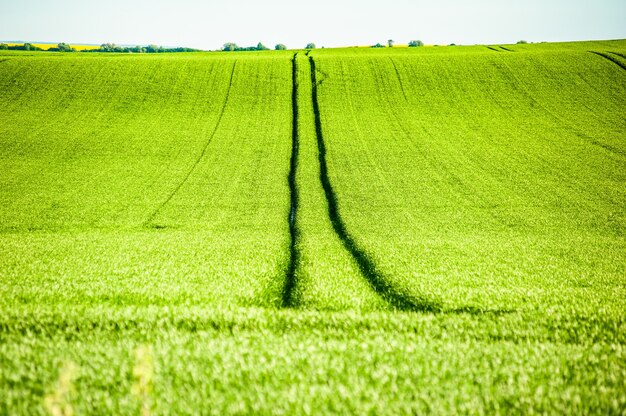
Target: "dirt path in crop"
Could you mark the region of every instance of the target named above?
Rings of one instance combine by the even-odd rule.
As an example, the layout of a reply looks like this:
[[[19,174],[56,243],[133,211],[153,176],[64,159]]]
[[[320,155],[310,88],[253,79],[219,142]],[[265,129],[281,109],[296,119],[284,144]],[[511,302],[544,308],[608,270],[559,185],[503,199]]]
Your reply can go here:
[[[317,79],[316,63],[313,57],[309,56],[312,87],[312,99],[320,168],[320,179],[326,198],[328,206],[328,214],[335,232],[341,242],[357,263],[362,274],[374,290],[393,307],[400,310],[431,312],[440,310],[440,304],[427,299],[418,298],[395,288],[391,282],[377,268],[375,264],[367,254],[356,242],[347,230],[345,223],[340,215],[337,197],[329,178],[326,157],[326,145],[324,140],[318,96],[318,88],[320,84]]]
[[[192,174],[199,165],[201,161],[204,157],[210,144],[215,136],[223,118],[229,99],[233,83],[233,80],[237,62],[236,60],[233,64],[230,76],[229,83],[224,101],[221,110],[214,128],[204,145],[200,153],[185,175],[182,179],[168,196],[148,217],[144,223],[144,227],[149,228],[160,228],[156,225],[152,223],[158,214],[172,199],[176,194],[188,180]]]
[[[299,261],[298,241],[299,237],[299,231],[297,227],[298,191],[296,180],[296,176],[298,164],[299,141],[298,134],[298,117],[299,111],[297,99],[298,95],[297,72],[297,65],[296,61],[298,53],[293,55],[292,64],[292,148],[288,180],[290,192],[290,209],[288,218],[290,234],[290,255],[285,284],[283,292],[283,307],[294,307],[298,305],[294,293],[297,281],[296,272]]]
[[[626,70],[626,64],[612,55],[605,53],[593,51],[588,51],[591,53],[599,56],[605,58],[605,59],[610,61],[617,65],[624,70]],[[619,54],[613,54],[615,55],[622,56]]]

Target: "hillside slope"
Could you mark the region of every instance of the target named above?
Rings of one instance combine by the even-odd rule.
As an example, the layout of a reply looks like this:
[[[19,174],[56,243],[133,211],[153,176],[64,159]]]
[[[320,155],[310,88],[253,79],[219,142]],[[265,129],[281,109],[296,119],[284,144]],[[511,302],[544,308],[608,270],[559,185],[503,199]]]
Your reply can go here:
[[[346,227],[391,283],[422,297],[440,300],[448,308],[551,310],[556,307],[569,314],[573,308],[585,315],[596,315],[599,309],[612,309],[611,315],[622,316],[625,283],[626,179],[626,119],[626,72],[618,63],[626,63],[616,44],[610,51],[598,50],[604,57],[587,51],[538,47],[530,51],[496,53],[486,48],[470,53],[409,54],[404,51],[366,54],[314,52],[320,75],[319,96],[324,139],[327,143],[329,170]]]
[[[161,54],[152,56],[0,52],[0,414],[47,414],[54,403],[68,401],[76,414],[137,414],[144,405],[156,414],[621,414],[626,406],[626,120],[626,41],[555,44],[233,53]]]
[[[291,128],[289,95],[290,91],[288,54],[239,60],[223,56],[128,56],[40,55],[29,57],[13,55],[0,65],[0,126],[2,170],[0,174],[0,213],[3,250],[12,260],[1,270],[5,303],[12,300],[82,304],[102,303],[123,304],[257,304],[270,305],[279,302],[283,282],[274,281],[286,264],[288,192],[283,179],[288,173],[289,141],[275,138],[288,136]],[[43,264],[32,270],[32,258],[38,258]],[[29,286],[17,284],[27,275]],[[278,121],[267,124],[267,117]]]

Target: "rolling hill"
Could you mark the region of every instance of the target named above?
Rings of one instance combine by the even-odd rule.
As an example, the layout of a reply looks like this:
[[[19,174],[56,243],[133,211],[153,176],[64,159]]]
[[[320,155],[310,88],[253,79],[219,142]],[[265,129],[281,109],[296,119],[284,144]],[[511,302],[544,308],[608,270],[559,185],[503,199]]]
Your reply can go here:
[[[136,55],[0,52],[0,414],[44,414],[51,403],[70,404],[77,413],[135,414],[143,404],[155,413],[356,414],[451,413],[488,414],[577,413],[620,414],[626,407],[626,79],[626,40],[555,44]]]

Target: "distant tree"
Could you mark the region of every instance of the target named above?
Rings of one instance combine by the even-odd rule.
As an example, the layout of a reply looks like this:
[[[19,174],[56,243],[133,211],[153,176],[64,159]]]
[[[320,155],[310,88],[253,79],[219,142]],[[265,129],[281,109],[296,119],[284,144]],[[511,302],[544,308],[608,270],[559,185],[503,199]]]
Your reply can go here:
[[[59,43],[57,46],[58,51],[63,52],[71,52],[75,51],[69,44],[65,43]]]
[[[107,43],[105,44],[101,44],[100,47],[99,51],[104,52],[113,52],[117,49],[120,48],[114,43]]]
[[[0,43],[0,50],[8,50],[9,48],[8,44],[4,43]]]
[[[287,50],[287,47],[283,44],[279,44],[275,45],[275,50]]]
[[[102,44],[98,50],[96,51],[101,52],[128,52],[129,50],[130,49],[119,46],[114,43],[105,43],[107,44]]]
[[[420,47],[424,45],[422,41],[420,40],[411,40],[408,44],[409,47]]]
[[[384,46],[382,44],[378,43],[370,47],[375,48],[384,48]]]
[[[386,42],[388,43],[388,47],[392,48],[394,45],[394,40],[392,39],[390,39]]]
[[[447,46],[456,46],[456,44],[454,43],[452,43]]]
[[[130,48],[130,51],[134,53],[144,53],[146,49],[138,45],[133,48]]]
[[[33,49],[33,45],[30,43],[24,43],[23,46],[23,50],[28,51],[32,50]]]
[[[236,43],[229,42],[224,44],[222,50],[225,51],[235,51],[239,48]]]
[[[146,52],[149,53],[155,53],[159,52],[159,48],[157,45],[151,44],[146,47]]]
[[[316,49],[316,45],[313,43],[309,43],[307,44],[305,49]]]
[[[257,45],[256,49],[260,51],[265,50],[269,50],[269,48],[264,45],[263,45],[260,41]]]
[[[521,40],[516,43],[518,44],[525,44],[529,43],[525,40]]]

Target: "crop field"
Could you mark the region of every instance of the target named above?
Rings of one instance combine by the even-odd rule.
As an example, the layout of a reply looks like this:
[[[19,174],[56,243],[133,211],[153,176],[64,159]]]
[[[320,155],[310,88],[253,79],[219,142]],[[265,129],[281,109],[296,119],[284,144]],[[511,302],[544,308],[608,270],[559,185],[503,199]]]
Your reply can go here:
[[[400,48],[135,55],[0,51],[0,414],[200,414],[626,414],[626,40],[577,43]]]

